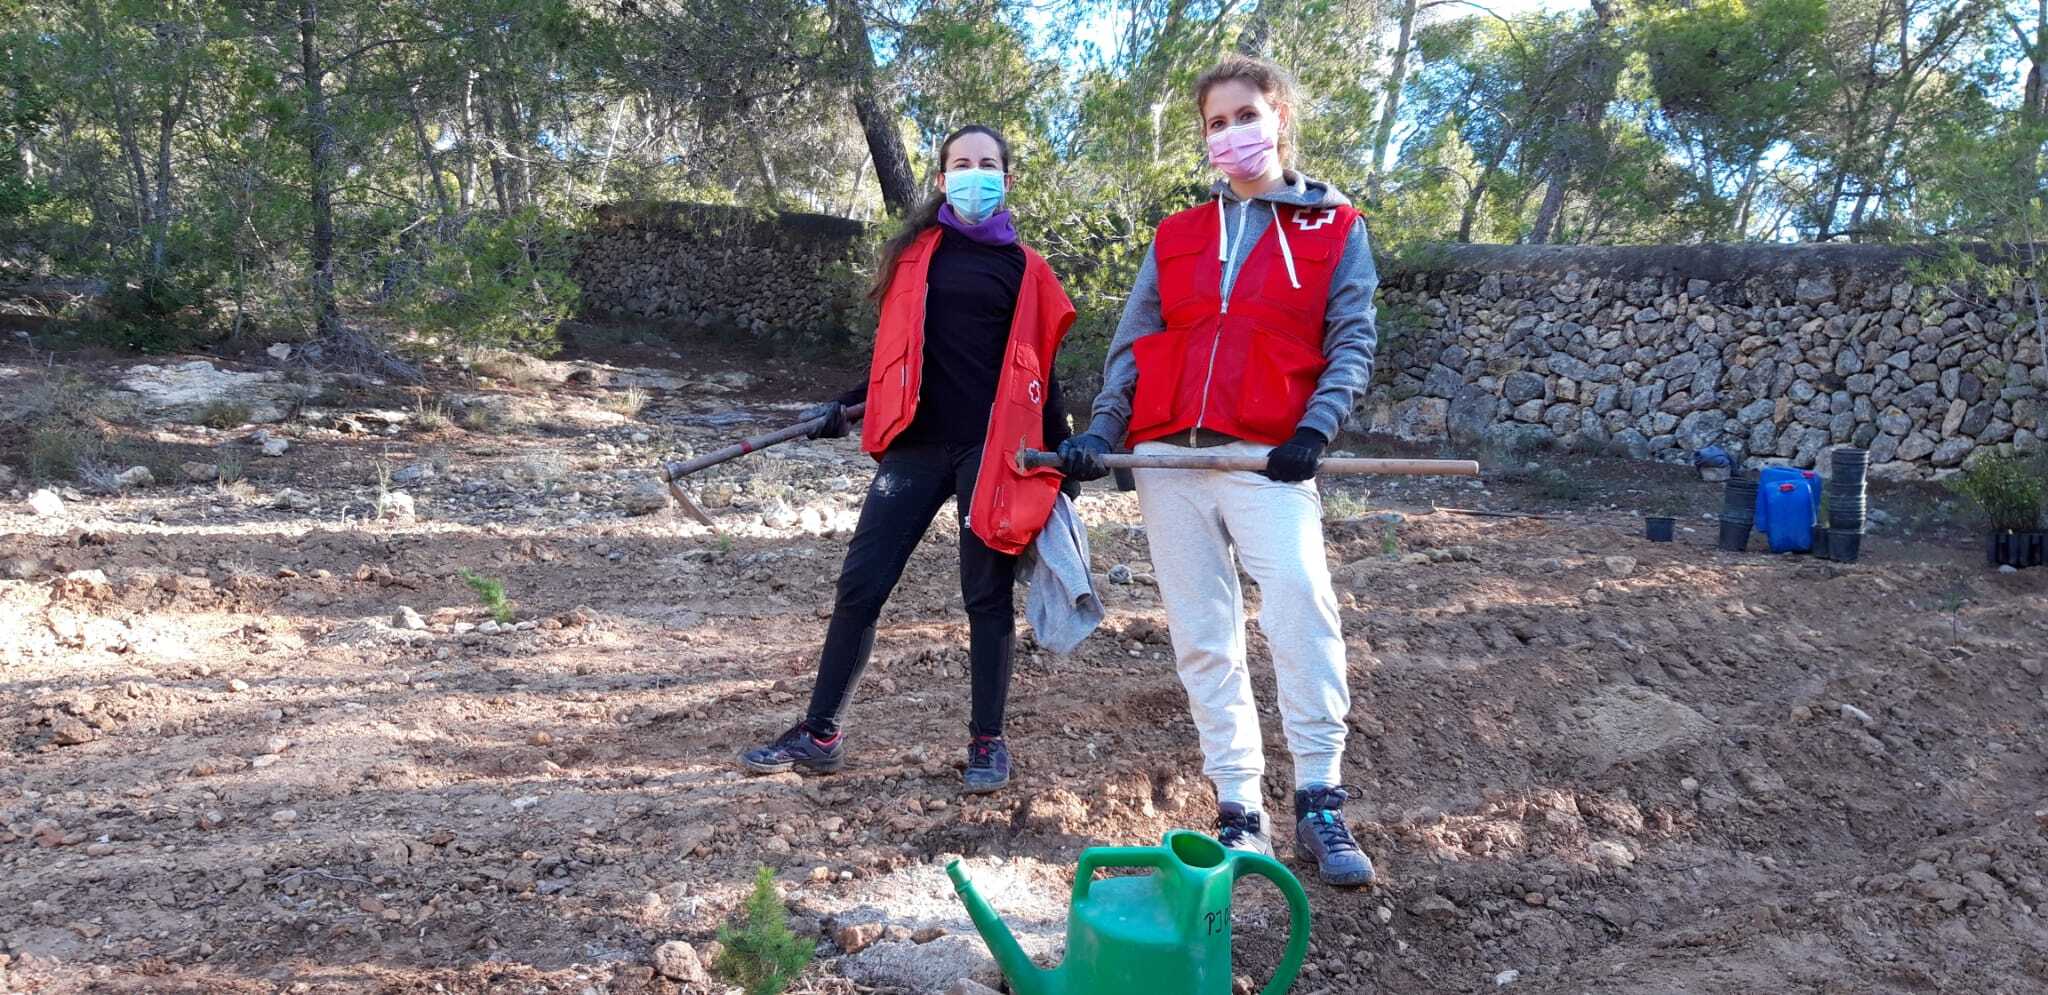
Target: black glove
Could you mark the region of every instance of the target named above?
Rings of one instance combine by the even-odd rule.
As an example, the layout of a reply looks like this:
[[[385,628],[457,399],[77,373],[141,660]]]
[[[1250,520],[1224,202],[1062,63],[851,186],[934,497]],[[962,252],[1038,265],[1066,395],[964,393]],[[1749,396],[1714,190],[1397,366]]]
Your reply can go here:
[[[1070,499],[1078,500],[1081,495],[1081,482],[1070,477],[1062,480],[1059,490]]]
[[[799,421],[809,421],[815,419],[823,419],[822,424],[808,435],[809,439],[842,438],[848,434],[849,425],[846,413],[846,405],[836,400],[817,405],[805,410],[800,416]]]
[[[1057,451],[1062,460],[1061,471],[1069,480],[1078,482],[1098,479],[1108,474],[1109,470],[1099,458],[1111,450],[1110,444],[1101,437],[1092,433],[1084,433],[1072,437],[1061,443]]]
[[[1300,427],[1286,443],[1273,449],[1270,453],[1264,475],[1277,482],[1296,482],[1308,480],[1315,476],[1319,459],[1328,441],[1319,431]]]

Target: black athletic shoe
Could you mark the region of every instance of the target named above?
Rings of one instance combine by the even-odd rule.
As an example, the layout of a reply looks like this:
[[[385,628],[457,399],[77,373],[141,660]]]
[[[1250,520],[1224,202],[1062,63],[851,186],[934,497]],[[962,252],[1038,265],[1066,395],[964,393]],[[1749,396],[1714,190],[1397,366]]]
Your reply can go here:
[[[1228,849],[1254,853],[1269,857],[1274,855],[1268,826],[1263,813],[1257,810],[1249,810],[1237,803],[1224,802],[1219,804],[1216,838]]]
[[[970,741],[967,766],[964,773],[964,792],[970,794],[981,794],[997,791],[1010,783],[1011,761],[1005,740],[1000,736],[974,736]]]
[[[770,744],[747,751],[741,755],[741,762],[749,771],[759,774],[775,774],[793,770],[817,773],[830,773],[839,770],[844,761],[843,730],[836,732],[829,738],[821,739],[815,736],[806,723],[800,722]]]
[[[1375,875],[1372,863],[1350,832],[1342,811],[1342,805],[1351,796],[1344,787],[1315,785],[1296,791],[1295,851],[1298,857],[1313,858],[1317,863],[1320,876],[1325,883],[1341,886],[1358,886],[1370,883]]]

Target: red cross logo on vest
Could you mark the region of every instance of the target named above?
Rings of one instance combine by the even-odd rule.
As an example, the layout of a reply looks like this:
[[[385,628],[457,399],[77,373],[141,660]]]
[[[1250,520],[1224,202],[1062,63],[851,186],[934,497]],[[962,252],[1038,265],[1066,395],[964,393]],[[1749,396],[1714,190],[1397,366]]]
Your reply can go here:
[[[1293,216],[1293,223],[1303,231],[1314,231],[1334,221],[1339,213],[1336,207],[1330,207],[1317,214],[1310,214],[1297,210]]]

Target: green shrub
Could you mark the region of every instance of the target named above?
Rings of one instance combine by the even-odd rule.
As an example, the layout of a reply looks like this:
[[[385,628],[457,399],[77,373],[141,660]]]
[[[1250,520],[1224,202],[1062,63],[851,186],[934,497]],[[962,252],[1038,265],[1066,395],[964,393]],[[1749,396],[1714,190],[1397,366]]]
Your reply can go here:
[[[774,885],[774,872],[766,866],[759,868],[752,893],[747,900],[743,919],[720,927],[718,938],[723,948],[714,965],[717,974],[745,989],[747,995],[780,995],[811,960],[816,949],[813,941],[794,935],[788,924],[787,911]]]
[[[199,424],[219,430],[233,429],[247,423],[251,415],[251,410],[247,405],[234,402],[216,401],[209,404],[201,413],[198,420]]]
[[[205,273],[162,270],[117,277],[94,315],[83,323],[82,332],[89,341],[146,353],[174,352],[206,338],[217,314],[213,303],[211,280]]]
[[[90,465],[105,449],[104,435],[95,429],[60,418],[50,418],[38,422],[30,429],[26,462],[29,475],[36,480],[51,481],[74,478],[82,466]]]
[[[501,624],[510,623],[515,616],[512,603],[507,599],[502,580],[486,577],[464,568],[460,570],[460,577],[477,595],[493,618]]]
[[[577,309],[581,290],[568,275],[573,254],[573,227],[568,221],[530,209],[505,217],[478,215],[463,219],[439,239],[420,250],[420,264],[394,298],[399,317],[440,348],[489,347],[539,354],[553,353],[558,344],[557,325]]]
[[[1998,455],[1977,460],[1946,480],[1949,488],[1975,505],[1982,515],[1988,528],[1994,531],[2026,531],[2036,529],[2040,524],[2045,492],[2048,492],[2048,473],[2044,473],[2044,460],[2011,455]]]

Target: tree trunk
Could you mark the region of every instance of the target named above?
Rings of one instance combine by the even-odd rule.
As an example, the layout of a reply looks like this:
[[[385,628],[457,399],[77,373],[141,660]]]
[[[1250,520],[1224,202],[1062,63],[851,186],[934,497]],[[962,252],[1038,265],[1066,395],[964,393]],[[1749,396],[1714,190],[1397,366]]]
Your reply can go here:
[[[1413,31],[1420,0],[1404,0],[1400,16],[1398,38],[1388,79],[1386,83],[1380,118],[1375,135],[1372,169],[1375,185],[1386,170],[1386,160],[1393,132],[1396,126],[1402,91],[1405,85],[1406,68],[1412,41]]]
[[[431,180],[431,188],[441,215],[445,218],[454,215],[454,207],[441,170],[437,153],[426,131],[417,98],[418,86],[414,84],[407,87],[408,108],[416,140],[420,148],[423,162]]]
[[[2044,64],[2048,64],[2048,0],[2037,0],[2037,16],[2031,38],[2015,18],[2008,22],[2026,54],[2027,68],[2019,114],[2012,170],[2016,208],[2024,208],[2038,197],[2041,179],[2040,152],[2044,137],[2048,137],[2048,85],[2044,85]]]
[[[1266,12],[1267,4],[1262,2],[1255,10],[1238,36],[1235,48],[1239,54],[1254,58],[1264,58],[1267,52],[1270,38],[1271,24]],[[1410,0],[1411,5],[1416,0]]]
[[[475,153],[476,120],[474,110],[475,73],[465,73],[463,105],[461,144],[463,149],[462,168],[458,174],[459,202],[463,211],[467,212],[475,205],[478,177]]]
[[[852,104],[865,136],[887,210],[893,216],[905,216],[917,201],[916,182],[899,133],[897,116],[883,107],[875,83],[876,69],[865,22],[851,0],[832,0],[829,4],[835,36],[848,66],[848,82]]]
[[[1486,164],[1479,179],[1469,192],[1462,214],[1456,242],[1467,243],[1472,242],[1472,231],[1475,225],[1478,211],[1492,179],[1496,174],[1505,155],[1505,148]]]
[[[1612,16],[1612,6],[1604,0],[1594,0],[1595,21],[1589,27],[1584,51],[1575,70],[1581,92],[1567,114],[1567,140],[1559,143],[1547,166],[1548,186],[1529,238],[1530,244],[1546,244],[1553,238],[1576,165],[1576,153],[1593,150],[1608,107],[1614,96],[1619,67],[1607,35]]]
[[[491,101],[487,98],[479,101],[480,123],[485,139],[484,145],[488,154],[492,185],[500,214],[509,216],[513,210],[508,193],[508,180],[501,156],[502,144],[501,131],[497,126],[491,108]]]
[[[177,123],[183,116],[190,93],[190,85],[181,86],[175,99],[160,112],[156,172],[152,215],[154,220],[151,251],[153,268],[160,271],[165,267],[173,184],[173,141]]]
[[[522,210],[529,206],[531,199],[531,180],[527,154],[531,145],[526,139],[525,124],[508,86],[502,86],[499,91],[500,109],[500,138],[499,147],[506,161],[506,177],[507,195],[512,210]]]
[[[335,297],[333,267],[334,226],[331,199],[333,134],[329,122],[318,43],[318,6],[316,0],[301,0],[299,23],[301,56],[304,81],[307,141],[311,167],[310,194],[312,213],[309,284],[315,313],[316,331],[321,338],[340,337],[343,329]]]

